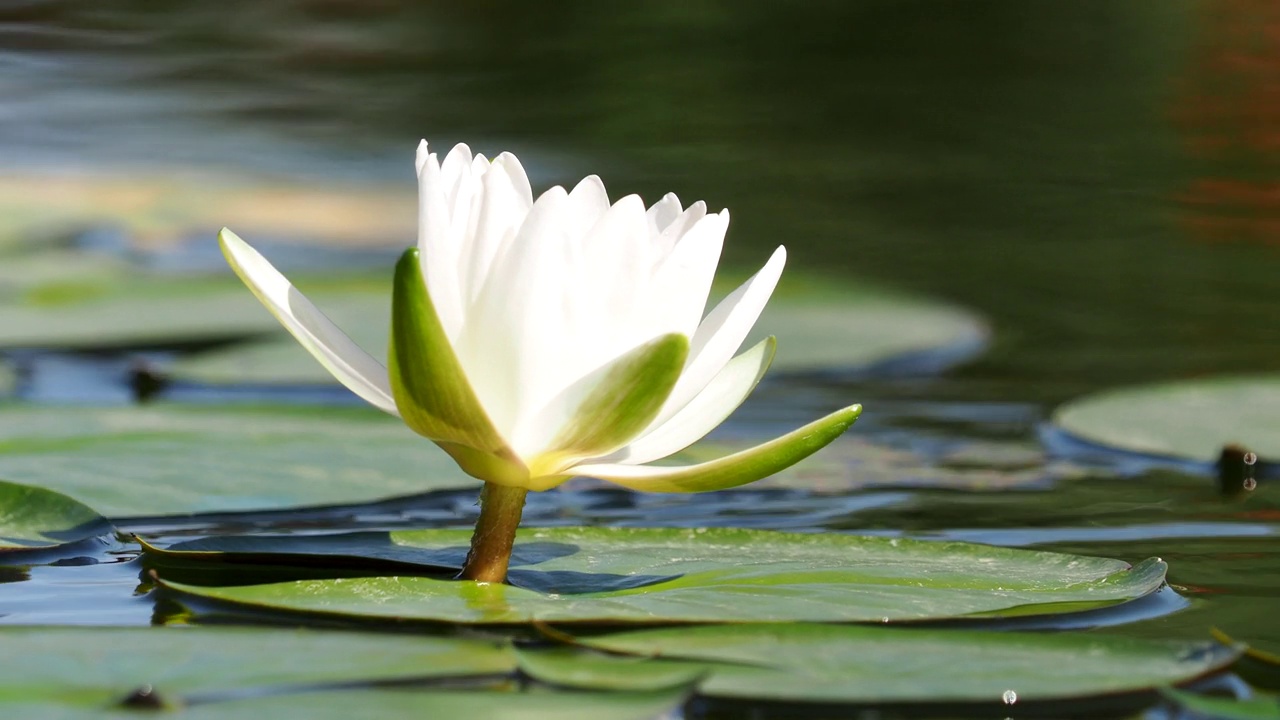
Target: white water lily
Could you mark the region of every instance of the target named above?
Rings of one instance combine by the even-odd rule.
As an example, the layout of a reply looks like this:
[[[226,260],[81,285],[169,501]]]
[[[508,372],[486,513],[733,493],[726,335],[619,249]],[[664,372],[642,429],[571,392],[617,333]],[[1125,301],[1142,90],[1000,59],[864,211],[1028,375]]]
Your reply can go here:
[[[771,363],[776,342],[771,337],[735,356],[775,288],[786,258],[780,246],[761,270],[703,316],[729,219],[728,211],[710,215],[701,201],[686,208],[670,193],[648,209],[634,194],[610,204],[600,178],[590,175],[569,191],[554,186],[535,199],[523,168],[515,156],[504,152],[491,161],[459,144],[441,162],[423,141],[419,148],[420,222],[418,246],[407,251],[396,268],[390,348],[386,367],[351,340],[253,249],[228,229],[219,238],[230,265],[279,320],[338,380],[369,403],[395,416],[449,452],[466,472],[491,484],[541,491],[581,474],[643,491],[686,492],[720,489],[756,480],[795,463],[829,443],[853,423],[861,409],[853,405],[765,444],[709,462],[686,466],[649,465],[698,441],[728,417],[747,397]]]

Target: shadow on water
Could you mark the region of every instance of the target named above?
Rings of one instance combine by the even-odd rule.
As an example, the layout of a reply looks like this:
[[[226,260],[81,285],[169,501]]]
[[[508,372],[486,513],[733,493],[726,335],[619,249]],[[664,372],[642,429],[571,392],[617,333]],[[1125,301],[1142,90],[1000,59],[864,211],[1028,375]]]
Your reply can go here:
[[[0,583],[6,583],[23,582],[31,579],[27,568],[19,566],[0,566]]]

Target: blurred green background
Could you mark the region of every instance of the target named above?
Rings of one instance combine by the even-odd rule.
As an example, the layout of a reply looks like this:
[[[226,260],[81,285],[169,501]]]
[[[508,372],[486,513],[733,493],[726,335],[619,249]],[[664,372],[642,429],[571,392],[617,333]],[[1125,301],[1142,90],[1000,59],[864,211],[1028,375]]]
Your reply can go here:
[[[254,182],[383,187],[404,193],[407,234],[388,241],[411,242],[412,148],[421,136],[441,148],[461,140],[489,155],[508,148],[527,160],[539,188],[598,172],[615,198],[636,191],[652,202],[666,191],[732,209],[727,261],[738,266],[759,265],[774,245],[785,242],[796,265],[921,291],[972,307],[993,320],[994,348],[943,390],[966,399],[1056,401],[1108,385],[1227,371],[1274,370],[1280,333],[1274,280],[1280,267],[1280,130],[1280,8],[1267,0],[1082,0],[1030,3],[1020,0],[875,0],[781,3],[652,0],[632,3],[479,1],[463,3],[333,0],[146,1],[38,0],[0,8],[1,173],[38,196],[29,174],[90,171],[126,185],[169,172],[216,172]],[[298,232],[324,231],[300,202]],[[217,225],[217,202],[199,203],[199,221]],[[339,239],[359,236],[351,218]],[[183,238],[216,228],[187,227]]]

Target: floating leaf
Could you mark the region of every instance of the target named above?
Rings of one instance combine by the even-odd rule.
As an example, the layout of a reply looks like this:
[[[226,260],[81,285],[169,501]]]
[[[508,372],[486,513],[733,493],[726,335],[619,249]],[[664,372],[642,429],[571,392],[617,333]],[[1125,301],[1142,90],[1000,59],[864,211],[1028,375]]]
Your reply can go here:
[[[4,481],[0,481],[0,563],[8,553],[26,555],[23,551],[46,550],[96,539],[106,543],[105,537],[113,533],[114,529],[110,522],[89,507],[69,497],[47,489]]]
[[[0,642],[7,658],[23,660],[9,663],[0,678],[0,713],[8,718],[7,704],[45,702],[73,707],[100,708],[117,702],[139,688],[150,687],[157,698],[178,705],[193,699],[213,700],[258,692],[294,692],[327,684],[510,674],[515,658],[503,643],[455,638],[229,628],[190,628],[176,629],[32,627],[0,629]]]
[[[1169,689],[1165,689],[1161,693],[1170,700],[1200,717],[1213,718],[1220,720],[1280,720],[1280,697],[1263,693],[1248,699],[1238,699],[1231,697],[1216,697]]]
[[[1094,444],[1144,454],[1186,459],[1209,463],[1216,461],[1223,447],[1229,444],[1240,444],[1267,460],[1280,459],[1280,376],[1245,376],[1213,378],[1107,391],[1068,403],[1054,412],[1053,423],[1068,434]]]
[[[281,409],[241,407],[230,409],[154,406],[99,409],[83,408],[10,406],[0,410],[0,476],[66,493],[114,517],[222,511],[234,511],[363,502],[448,488],[472,488],[478,483],[463,474],[445,454],[390,417],[364,408],[327,408],[321,413],[303,408]]]
[[[665,717],[679,717],[679,709],[688,698],[684,689],[626,693],[576,692],[552,692],[540,689],[520,690],[513,687],[504,691],[470,692],[417,691],[389,689],[313,693],[271,697],[191,708],[182,715],[183,720],[223,719],[228,718],[287,720],[348,720],[365,717],[408,718],[499,718],[503,720],[652,720]]]
[[[1116,560],[950,542],[933,542],[833,534],[813,535],[726,529],[652,529],[550,528],[525,530],[519,535],[507,586],[409,576],[321,579],[236,587],[200,587],[167,581],[163,585],[188,597],[223,602],[248,611],[293,611],[363,619],[388,618],[461,623],[593,622],[640,623],[666,622],[885,621],[1060,613],[1107,606],[1140,597],[1162,585],[1166,565],[1155,558],[1134,567]],[[461,562],[469,539],[468,531],[437,530],[393,533],[370,541],[373,557],[390,545],[420,548],[426,565]]]
[[[505,642],[449,637],[229,628],[146,629],[145,628],[0,628],[0,643],[7,657],[23,659],[9,664],[0,679],[0,716],[42,718],[136,718],[141,710],[181,709],[180,718],[256,718],[342,719],[367,716],[373,708],[379,717],[491,717],[540,719],[650,718],[680,706],[688,695],[688,685],[649,692],[552,692],[544,688],[521,690],[515,680],[516,658]]]
[[[896,373],[935,372],[973,356],[985,346],[989,333],[984,321],[963,308],[845,278],[807,274],[793,270],[785,273],[775,294],[746,341],[747,346],[769,335],[776,335],[779,347],[772,367],[778,370],[848,370]]]
[[[117,269],[96,277],[78,277],[73,265],[70,279],[40,283],[24,282],[10,288],[9,301],[0,305],[0,348],[81,349],[168,346],[242,338],[281,332],[277,322],[229,271],[225,276],[182,278],[168,278]],[[375,323],[385,326],[389,321],[389,278],[380,276],[322,277],[313,280],[315,301],[333,309],[336,321]]]
[[[720,625],[649,630],[576,638],[578,644],[616,654],[610,657],[560,649],[547,652],[521,651],[521,669],[543,681],[573,686],[630,688],[659,671],[638,664],[638,658],[659,658],[650,662],[672,674],[703,668],[699,693],[716,697],[855,704],[975,702],[993,704],[1052,702],[1150,690],[1159,686],[1187,681],[1227,667],[1239,653],[1217,643],[1178,643],[1093,634],[991,632],[926,628],[789,624],[781,625]]]
[[[651,691],[692,686],[709,675],[711,668],[707,662],[672,660],[653,657],[609,655],[566,648],[539,648],[535,649],[515,649],[520,669],[529,676],[546,683],[560,687],[619,691]]]

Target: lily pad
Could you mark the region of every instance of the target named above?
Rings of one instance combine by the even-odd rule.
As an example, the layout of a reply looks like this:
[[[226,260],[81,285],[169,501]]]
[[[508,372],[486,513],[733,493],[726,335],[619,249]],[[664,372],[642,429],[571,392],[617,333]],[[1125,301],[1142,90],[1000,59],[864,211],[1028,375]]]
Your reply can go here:
[[[698,691],[707,696],[797,702],[860,704],[986,703],[995,705],[1052,702],[1147,691],[1165,685],[1182,683],[1229,666],[1239,653],[1218,643],[1165,642],[1095,634],[1031,633],[800,624],[777,625],[733,625],[645,630],[575,639],[577,644],[614,654],[603,655],[562,650],[520,652],[521,669],[537,679],[568,686],[630,688],[667,668],[672,677],[701,668],[704,675]]]
[[[180,718],[307,718],[397,717],[491,717],[541,719],[650,718],[680,706],[689,694],[686,686],[645,692],[553,692],[542,687],[522,691],[517,681],[515,656],[504,642],[439,637],[225,628],[210,629],[64,628],[39,627],[0,629],[0,642],[9,658],[23,658],[0,677],[0,716],[80,719],[137,717],[140,710],[168,710]]]
[[[77,277],[79,265],[72,265],[69,278],[37,283],[24,283],[9,287],[9,302],[0,305],[0,348],[28,348],[70,350],[156,346],[170,347],[282,333],[276,320],[229,271],[224,277],[167,278],[113,267],[99,276]],[[315,278],[316,300],[333,309],[334,318],[351,322],[389,323],[388,276]]]
[[[1240,444],[1267,460],[1280,460],[1280,376],[1238,376],[1179,382],[1107,391],[1065,404],[1054,413],[1053,423],[1070,435],[1093,444],[1138,453],[1211,463],[1217,459],[1223,447],[1229,444]]]
[[[71,498],[51,490],[4,481],[0,481],[0,563],[9,554],[19,553],[25,555],[24,551],[47,550],[95,539],[104,539],[115,530],[110,522],[89,507]]]
[[[69,294],[73,296],[113,283],[121,282],[126,275],[135,271],[125,259],[102,254],[61,248],[24,253],[6,254],[0,268],[0,297],[7,303],[40,303],[56,302]]]
[[[770,334],[778,336],[778,349],[773,368],[782,371],[842,370],[935,370],[976,353],[985,343],[988,333],[985,325],[969,311],[933,301],[801,275],[788,276],[742,347],[749,347]],[[187,356],[166,367],[173,379],[212,384],[269,383],[327,385],[336,381],[292,339],[283,336]],[[315,296],[304,281],[299,287],[364,349],[384,360],[390,334],[385,306],[362,317],[352,301]]]
[[[0,681],[0,715],[10,703],[50,702],[71,707],[101,708],[118,702],[137,689],[150,686],[157,699],[178,705],[197,699],[208,701],[261,692],[297,691],[329,684],[510,674],[516,663],[510,649],[501,643],[455,638],[229,628],[188,628],[178,629],[30,627],[0,629],[0,641],[8,658],[22,658],[21,662],[9,663]]]
[[[695,660],[672,659],[655,656],[605,654],[565,647],[560,648],[515,649],[521,671],[535,679],[558,687],[622,691],[654,691],[679,687],[691,687],[703,681],[712,671],[711,664]]]
[[[1169,689],[1162,691],[1165,697],[1199,717],[1214,718],[1221,720],[1280,720],[1280,697],[1263,693],[1249,699],[1238,699],[1230,697],[1216,697]]]
[[[785,273],[774,298],[766,308],[743,346],[748,346],[771,334],[779,339],[774,368],[784,371],[830,370],[874,374],[912,374],[937,372],[978,354],[987,344],[990,332],[983,319],[961,307],[852,280],[793,271]]]
[[[492,718],[500,720],[652,720],[665,717],[679,717],[678,710],[686,701],[688,693],[682,689],[647,692],[551,692],[539,689],[521,690],[514,688],[483,692],[474,691],[430,692],[388,689],[314,693],[280,696],[192,708],[181,716],[185,720],[200,720],[204,718],[229,718],[288,720],[347,720],[364,717],[409,718]]]
[[[322,414],[302,408],[282,409],[242,407],[224,409],[166,406],[89,408],[10,406],[0,410],[0,476],[70,495],[111,517],[255,510],[354,503],[443,489],[470,488],[478,485],[433,444],[416,435],[395,419],[366,408],[327,408]]]
[[[410,576],[318,579],[232,587],[202,587],[160,579],[164,586],[190,599],[214,601],[245,611],[284,611],[371,620],[389,619],[478,624],[511,624],[535,622],[644,623],[667,622],[882,622],[984,616],[1047,615],[1108,606],[1143,596],[1162,586],[1166,566],[1156,558],[1133,567],[1116,560],[968,544],[832,534],[813,535],[727,529],[546,528],[521,531],[507,586]],[[367,534],[368,555],[377,558],[393,546],[418,548],[425,566],[458,565],[465,555],[470,533],[459,529]]]

